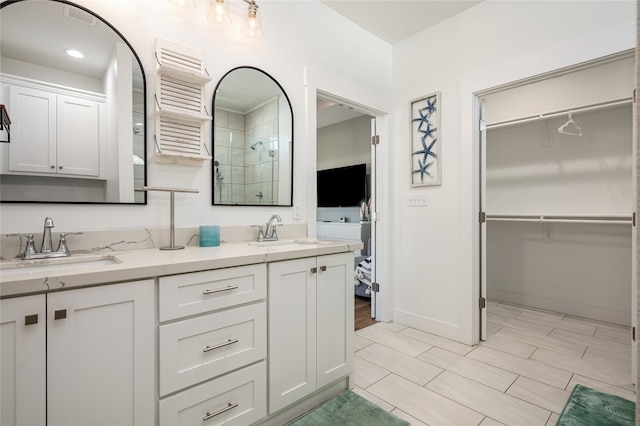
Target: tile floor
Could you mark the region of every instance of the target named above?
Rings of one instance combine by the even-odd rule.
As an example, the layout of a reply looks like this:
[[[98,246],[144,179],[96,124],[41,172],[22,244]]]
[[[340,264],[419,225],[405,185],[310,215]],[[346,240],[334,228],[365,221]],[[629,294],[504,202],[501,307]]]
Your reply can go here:
[[[414,425],[503,425],[526,426],[555,424],[574,386],[578,383],[635,401],[636,397],[631,382],[631,361],[630,332],[628,328],[493,302],[488,303],[488,339],[475,347],[465,345],[395,323],[379,323],[355,332],[354,391],[390,412]]]

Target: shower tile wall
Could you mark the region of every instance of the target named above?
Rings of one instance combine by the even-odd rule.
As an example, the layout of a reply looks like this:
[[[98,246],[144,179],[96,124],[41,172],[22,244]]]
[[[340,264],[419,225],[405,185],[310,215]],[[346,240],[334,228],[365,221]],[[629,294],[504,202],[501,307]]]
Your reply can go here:
[[[278,115],[278,101],[274,99],[247,114],[245,122],[246,149],[245,154],[246,167],[245,172],[245,202],[253,204],[273,204],[277,202],[274,198],[273,188],[277,187]]]
[[[223,179],[216,179],[215,200],[223,204],[238,203],[261,204],[277,204],[277,197],[272,188],[277,187],[278,165],[278,106],[277,99],[274,100],[244,115],[236,112],[216,109],[215,146],[215,158],[219,163],[219,173]]]
[[[238,113],[217,109],[215,111],[215,120],[216,124],[215,133],[215,158],[219,163],[219,173],[222,177],[222,180],[216,179],[215,196],[216,201],[224,204],[238,202],[244,200],[244,167],[245,135],[244,131],[245,121],[244,115]]]

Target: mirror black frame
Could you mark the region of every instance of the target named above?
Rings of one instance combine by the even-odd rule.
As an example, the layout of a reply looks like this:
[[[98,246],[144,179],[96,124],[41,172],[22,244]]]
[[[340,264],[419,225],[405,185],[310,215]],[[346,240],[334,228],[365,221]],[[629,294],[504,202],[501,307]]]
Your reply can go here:
[[[230,70],[223,75],[218,82],[214,90],[214,94],[212,102],[213,121],[212,130],[212,174],[211,178],[212,188],[212,205],[221,206],[236,206],[259,207],[289,207],[293,206],[294,181],[294,152],[295,148],[294,123],[294,116],[291,102],[286,92],[280,83],[270,74],[259,68],[251,66],[239,66]],[[291,138],[290,161],[290,166],[291,174],[290,178],[291,186],[289,202],[288,204],[228,203],[215,202],[216,177],[215,154],[216,112],[216,98],[220,86],[226,77],[231,73],[241,69],[247,69],[254,70],[263,74],[271,80],[280,90],[284,96],[287,102],[291,116]]]
[[[147,96],[147,88],[145,71],[141,61],[137,53],[129,42],[113,25],[96,13],[85,7],[66,0],[47,0],[72,6],[77,8],[95,17],[107,26],[127,45],[140,68],[142,80],[143,101],[142,103],[144,120],[143,124],[144,130],[144,137],[143,141],[145,157],[144,174],[144,185],[147,186],[147,106],[146,102]],[[107,205],[147,205],[147,194],[144,190],[144,198],[143,202],[96,202],[74,201],[47,201],[25,200],[18,201],[8,200],[0,200],[0,203],[51,204],[84,204]],[[7,0],[0,3],[0,10],[13,4],[28,1],[38,1],[36,0]]]

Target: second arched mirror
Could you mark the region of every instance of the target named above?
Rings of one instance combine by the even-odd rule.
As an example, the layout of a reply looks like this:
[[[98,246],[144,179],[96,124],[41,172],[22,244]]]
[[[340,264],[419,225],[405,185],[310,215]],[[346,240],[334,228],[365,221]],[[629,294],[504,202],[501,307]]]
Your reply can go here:
[[[291,206],[293,185],[293,117],[291,105],[287,96],[280,84],[268,74],[261,70],[251,67],[238,67],[225,74],[216,87],[213,100],[214,120],[213,143],[213,168],[212,172],[213,188],[212,204],[217,205],[278,206]]]

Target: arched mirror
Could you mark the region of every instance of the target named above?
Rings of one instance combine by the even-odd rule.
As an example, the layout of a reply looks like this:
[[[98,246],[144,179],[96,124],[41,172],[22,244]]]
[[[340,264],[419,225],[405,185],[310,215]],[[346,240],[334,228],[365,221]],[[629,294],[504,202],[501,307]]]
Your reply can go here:
[[[293,117],[291,105],[286,94],[278,82],[265,72],[254,67],[238,67],[225,74],[216,87],[213,102],[214,117],[213,148],[213,205],[274,206],[291,206],[293,186]]]
[[[0,202],[146,204],[146,193],[134,190],[146,184],[146,134],[145,76],[139,59],[131,46],[113,26],[88,9],[63,0],[18,0],[3,2],[0,6],[0,104],[5,105],[11,122],[7,143],[0,143]]]

